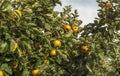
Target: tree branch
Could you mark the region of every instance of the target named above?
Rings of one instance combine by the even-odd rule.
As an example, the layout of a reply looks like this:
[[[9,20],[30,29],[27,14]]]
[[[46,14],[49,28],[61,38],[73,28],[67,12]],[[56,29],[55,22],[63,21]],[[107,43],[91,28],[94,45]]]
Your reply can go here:
[[[2,0],[0,3],[0,7],[1,7],[5,0]]]

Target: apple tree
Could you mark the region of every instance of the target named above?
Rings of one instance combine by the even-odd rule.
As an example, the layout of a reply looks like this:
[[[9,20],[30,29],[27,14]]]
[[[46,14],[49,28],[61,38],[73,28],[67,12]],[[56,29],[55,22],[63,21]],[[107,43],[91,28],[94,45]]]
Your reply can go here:
[[[98,16],[94,21],[93,23],[90,23],[86,25],[85,24],[84,31],[81,35],[80,40],[82,39],[84,42],[84,44],[88,45],[89,49],[89,52],[87,56],[86,57],[86,64],[84,64],[88,67],[85,67],[89,70],[88,75],[103,76],[119,76],[120,72],[120,30],[120,4],[119,0],[111,0],[105,1],[101,0],[97,0],[98,4],[100,8],[98,11]]]
[[[76,9],[72,14],[71,10],[71,6],[67,6],[65,7],[63,12],[54,11],[54,6],[55,8],[56,4],[60,4],[61,6],[61,2],[58,0],[7,0],[1,0],[0,5],[0,75],[3,76],[38,76],[36,75],[43,76],[48,76],[52,75],[54,76],[67,75],[74,74],[74,68],[76,68],[75,64],[76,64],[71,57],[77,56],[76,51],[78,46],[79,48],[79,40],[77,40],[77,36],[79,32],[82,28],[78,26],[82,23],[82,21],[78,19],[78,14]]]
[[[111,76],[113,75],[118,76],[120,73],[120,49],[119,45],[120,45],[119,41],[120,17],[120,4],[119,0],[108,0],[110,1],[97,0],[98,4],[100,8],[98,11],[98,16],[94,21],[93,23],[90,23],[84,26],[83,28],[80,26],[82,22],[78,17],[79,17],[77,10],[71,12],[71,6],[67,6],[63,8],[63,12],[55,11],[54,9],[57,4],[62,5],[60,0],[1,0],[0,3],[0,76],[85,76],[89,75],[91,76],[95,75],[96,76]],[[80,34],[79,38],[78,39],[78,34]]]

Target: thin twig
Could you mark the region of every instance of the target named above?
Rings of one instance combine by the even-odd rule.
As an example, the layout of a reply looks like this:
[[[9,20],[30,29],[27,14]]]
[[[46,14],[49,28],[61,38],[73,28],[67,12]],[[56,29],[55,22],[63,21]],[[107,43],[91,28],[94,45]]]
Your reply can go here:
[[[2,0],[0,3],[0,7],[1,7],[5,0]]]

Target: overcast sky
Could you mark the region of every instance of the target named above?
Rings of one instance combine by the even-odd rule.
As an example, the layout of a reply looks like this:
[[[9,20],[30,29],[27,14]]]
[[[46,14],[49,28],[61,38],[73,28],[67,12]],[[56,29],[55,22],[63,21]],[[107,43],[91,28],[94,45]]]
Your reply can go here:
[[[79,14],[80,19],[83,21],[82,26],[87,24],[91,22],[94,22],[92,21],[96,18],[94,17],[97,17],[98,4],[97,4],[96,0],[61,0],[62,2],[62,7],[60,6],[58,6],[54,9],[58,11],[62,11],[62,9],[63,7],[67,5],[71,5],[72,6],[72,10],[77,9]]]

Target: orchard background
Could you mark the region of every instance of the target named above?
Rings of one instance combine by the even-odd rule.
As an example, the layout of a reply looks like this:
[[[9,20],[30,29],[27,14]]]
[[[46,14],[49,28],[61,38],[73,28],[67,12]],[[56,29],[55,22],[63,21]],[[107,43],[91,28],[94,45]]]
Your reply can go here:
[[[82,24],[82,20],[79,20],[79,16],[77,10],[73,12],[71,12],[71,6],[67,6],[63,8],[64,12],[59,12],[54,10],[54,9],[57,3],[58,4],[62,5],[60,0],[1,0],[0,3],[0,76],[119,76],[120,72],[120,31],[119,33],[120,25],[120,1],[118,0],[110,0],[108,1],[96,0],[100,9],[98,9],[98,17],[96,18],[95,19],[93,23],[88,24],[83,27],[79,26]],[[80,33],[80,37],[78,39],[78,37],[79,32]]]

